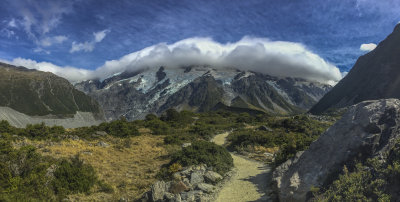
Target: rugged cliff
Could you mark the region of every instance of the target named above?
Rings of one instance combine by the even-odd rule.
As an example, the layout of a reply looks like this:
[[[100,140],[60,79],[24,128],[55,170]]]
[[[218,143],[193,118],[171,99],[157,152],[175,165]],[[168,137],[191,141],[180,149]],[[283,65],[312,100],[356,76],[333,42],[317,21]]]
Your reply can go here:
[[[274,179],[276,182],[280,200],[283,201],[305,201],[312,186],[319,187],[325,184],[329,178],[340,172],[346,164],[356,161],[363,162],[366,158],[379,157],[383,163],[385,156],[393,147],[400,136],[400,100],[394,99],[382,99],[384,100],[365,101],[350,107],[340,120],[327,130],[317,141],[313,142],[308,150],[297,154],[295,158],[288,161],[278,167],[274,173]]]

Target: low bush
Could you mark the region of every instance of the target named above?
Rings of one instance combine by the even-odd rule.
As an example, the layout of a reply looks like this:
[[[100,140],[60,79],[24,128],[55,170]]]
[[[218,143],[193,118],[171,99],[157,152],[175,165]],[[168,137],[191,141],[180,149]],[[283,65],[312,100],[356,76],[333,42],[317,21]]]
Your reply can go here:
[[[233,166],[233,160],[231,156],[227,150],[223,147],[210,142],[204,141],[197,141],[192,143],[192,145],[184,148],[180,151],[173,155],[170,164],[178,163],[183,166],[197,165],[201,164],[205,164],[211,167],[217,172],[223,174],[230,170]]]
[[[118,137],[125,137],[138,136],[139,134],[139,132],[137,126],[131,122],[126,121],[128,120],[122,119],[121,120],[117,120],[110,122],[105,122],[101,124],[97,127],[97,130],[104,131],[113,136]]]
[[[166,135],[170,133],[171,129],[169,125],[163,121],[162,121],[158,119],[152,119],[154,120],[146,121],[145,126],[151,130],[153,135]]]
[[[88,164],[84,164],[82,160],[79,159],[79,155],[69,160],[64,159],[59,163],[55,172],[54,173],[55,181],[54,179],[53,184],[56,194],[60,194],[65,195],[63,194],[78,193],[88,193],[93,186],[97,182],[97,178],[95,172],[92,166]]]
[[[18,149],[14,149],[9,141],[0,138],[0,201],[51,201],[62,200],[65,195],[71,193],[88,193],[93,186],[97,181],[96,174],[93,168],[89,165],[85,164],[80,160],[77,157],[69,160],[58,160],[47,157],[42,157],[33,146],[25,146]]]

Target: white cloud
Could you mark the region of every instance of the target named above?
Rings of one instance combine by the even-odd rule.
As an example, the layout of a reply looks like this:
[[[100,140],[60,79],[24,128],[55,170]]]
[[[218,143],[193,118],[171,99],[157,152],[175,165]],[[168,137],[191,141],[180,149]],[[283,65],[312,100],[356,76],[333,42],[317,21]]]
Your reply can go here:
[[[29,59],[20,58],[16,58],[11,61],[1,60],[0,61],[3,62],[8,63],[17,66],[22,66],[31,69],[36,69],[41,71],[50,72],[51,72],[57,75],[65,78],[72,82],[80,81],[85,80],[92,75],[92,71],[68,66],[62,67],[53,64],[48,62],[39,62]]]
[[[164,66],[168,68],[173,68],[190,65],[210,65],[216,68],[221,67],[234,67],[243,70],[250,70],[275,76],[294,77],[298,77],[314,81],[318,81],[323,83],[334,84],[342,78],[342,75],[338,68],[324,60],[301,44],[297,43],[280,41],[273,41],[263,38],[250,38],[246,37],[237,42],[224,44],[216,42],[209,38],[190,38],[171,44],[161,43],[124,56],[117,60],[106,61],[104,65],[93,71],[71,67],[61,67],[48,63],[18,58],[8,63],[16,64],[45,71],[49,71],[66,78],[73,82],[90,79],[97,78],[103,79],[116,73],[127,70],[133,71],[143,68]]]
[[[263,38],[252,38],[246,37],[239,41],[234,43],[221,44],[209,38],[191,38],[180,41],[173,44],[167,44],[163,43],[148,47],[144,49],[124,56],[118,60],[108,61],[94,72],[97,77],[102,78],[106,77],[115,73],[127,70],[134,70],[147,67],[157,67],[163,65],[171,68],[189,65],[199,65],[206,64],[218,67],[234,67],[243,70],[249,70],[277,76],[281,76],[298,77],[320,82],[333,84],[340,80],[342,76],[338,68],[327,62],[317,55],[309,50],[301,44],[297,43],[280,41],[273,41]]]
[[[369,43],[367,44],[363,44],[360,46],[360,50],[363,51],[369,51],[367,52],[374,50],[377,46],[377,45],[373,43]]]
[[[108,29],[101,31],[94,33],[93,32],[95,39],[94,41],[98,43],[99,42],[101,42],[110,31]]]
[[[74,40],[74,42],[72,42],[72,44],[71,48],[69,52],[72,53],[80,51],[89,52],[93,51],[94,50],[94,46],[95,44],[90,42],[78,43],[77,44]]]
[[[58,36],[50,37],[46,37],[39,41],[38,43],[40,46],[47,47],[52,46],[54,44],[60,44],[67,40],[68,38],[66,36],[60,35]]]
[[[20,24],[25,31],[31,39],[35,40],[42,37],[60,24],[62,19],[63,15],[72,12],[73,5],[74,1],[57,1],[53,0],[33,1],[18,0],[10,1],[10,6],[14,7],[15,12],[19,17],[10,21],[9,26]]]
[[[72,42],[72,44],[71,48],[69,52],[72,53],[82,51],[86,52],[90,52],[94,50],[95,44],[101,42],[106,36],[106,35],[111,31],[107,29],[97,32],[93,33],[93,37],[94,37],[92,41],[87,41],[82,43]]]
[[[13,17],[8,23],[8,26],[14,28],[18,27],[17,26],[16,21]]]
[[[32,50],[36,53],[41,53],[50,54],[51,52],[40,47],[36,47],[36,48]]]

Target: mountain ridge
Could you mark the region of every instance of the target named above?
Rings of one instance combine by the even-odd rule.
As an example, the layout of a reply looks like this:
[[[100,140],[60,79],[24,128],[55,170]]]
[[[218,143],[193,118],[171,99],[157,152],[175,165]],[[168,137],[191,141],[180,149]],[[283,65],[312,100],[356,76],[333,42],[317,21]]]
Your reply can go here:
[[[247,108],[266,113],[295,113],[307,110],[332,87],[328,85],[297,78],[280,78],[249,71],[241,71],[234,68],[217,68],[204,65],[202,66],[190,66],[179,68],[170,68],[162,66],[157,68],[149,68],[134,72],[123,72],[112,76],[102,81],[98,80],[90,80],[77,83],[75,87],[96,99],[103,108],[108,120],[113,120],[123,116],[130,120],[145,118],[145,114],[154,113],[159,114],[170,108],[176,108],[177,110],[206,111],[214,109],[219,102],[227,106]]]
[[[379,43],[375,49],[359,58],[348,74],[333,87],[331,91],[326,94],[317,104],[310,109],[310,112],[314,114],[320,114],[330,109],[336,109],[345,107],[367,100],[373,100],[387,98],[400,98],[400,91],[396,90],[400,83],[400,57],[397,56],[400,54],[400,23],[394,29],[394,30],[386,39]]]

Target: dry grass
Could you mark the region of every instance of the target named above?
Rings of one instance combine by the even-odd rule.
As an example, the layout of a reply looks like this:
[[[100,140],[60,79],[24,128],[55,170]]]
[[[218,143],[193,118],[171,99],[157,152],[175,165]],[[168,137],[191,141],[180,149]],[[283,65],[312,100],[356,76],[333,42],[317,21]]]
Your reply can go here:
[[[99,192],[86,195],[74,195],[69,198],[74,201],[117,201],[122,197],[126,199],[130,199],[137,198],[149,189],[150,185],[156,181],[156,175],[162,164],[167,163],[169,159],[165,159],[171,148],[166,148],[163,144],[163,136],[154,136],[147,134],[145,135],[123,139],[111,137],[107,137],[100,140],[86,141],[88,140],[68,140],[57,143],[51,143],[43,141],[28,142],[28,144],[36,145],[41,153],[56,158],[71,157],[79,153],[82,160],[90,164],[95,168],[100,179],[111,185],[114,189],[114,193],[110,194]],[[106,142],[109,146],[105,147],[97,146],[100,141]],[[174,151],[176,148],[172,148]]]

